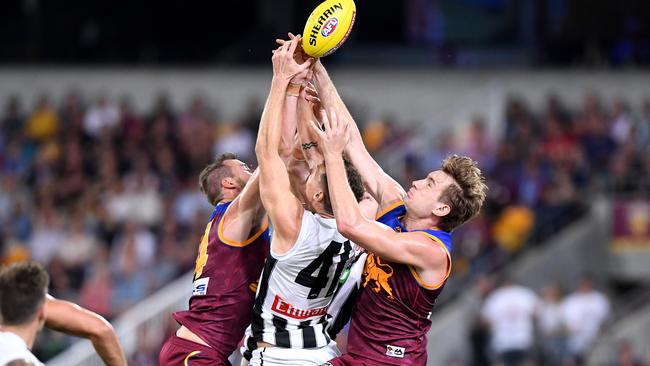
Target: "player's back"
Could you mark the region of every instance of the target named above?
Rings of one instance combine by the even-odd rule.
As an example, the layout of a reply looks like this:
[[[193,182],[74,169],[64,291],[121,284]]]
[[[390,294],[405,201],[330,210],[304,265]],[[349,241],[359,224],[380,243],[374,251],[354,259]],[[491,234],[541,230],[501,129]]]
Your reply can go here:
[[[347,352],[371,365],[426,365],[426,335],[432,325],[429,317],[436,299],[442,290],[445,281],[430,287],[421,281],[415,269],[411,265],[389,262],[370,252],[367,258],[361,283],[362,287],[352,317],[352,324],[349,335]],[[404,206],[399,206],[380,217],[376,220],[387,225],[396,231],[407,231],[399,222],[399,217],[405,213]],[[451,250],[451,234],[438,230],[420,231],[432,239],[431,245],[442,245],[449,253]]]
[[[323,347],[329,344],[330,339],[325,330],[329,317],[326,312],[339,283],[339,279],[345,268],[351,264],[352,244],[337,231],[335,219],[323,217],[304,210],[300,233],[294,246],[286,254],[278,255],[271,252],[265,265],[260,282],[253,312],[252,327],[253,337],[256,341],[264,342],[285,348],[314,348]]]
[[[222,353],[226,358],[235,350],[249,323],[258,279],[263,267],[269,248],[269,236],[267,226],[260,228],[244,242],[234,242],[224,237],[222,231],[223,217],[231,203],[227,202],[217,205],[206,227],[199,249],[195,270],[192,296],[189,301],[189,310],[176,312],[172,315],[176,320],[197,335],[215,350]]]

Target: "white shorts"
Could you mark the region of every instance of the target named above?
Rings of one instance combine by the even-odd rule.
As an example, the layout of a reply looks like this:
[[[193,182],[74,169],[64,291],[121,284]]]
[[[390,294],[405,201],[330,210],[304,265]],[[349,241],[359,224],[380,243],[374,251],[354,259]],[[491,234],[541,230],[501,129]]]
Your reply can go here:
[[[311,349],[298,349],[275,347],[259,347],[252,352],[252,358],[249,364],[251,366],[284,366],[288,365],[299,366],[319,366],[341,354],[337,347],[335,342],[331,341],[330,344],[324,347]]]

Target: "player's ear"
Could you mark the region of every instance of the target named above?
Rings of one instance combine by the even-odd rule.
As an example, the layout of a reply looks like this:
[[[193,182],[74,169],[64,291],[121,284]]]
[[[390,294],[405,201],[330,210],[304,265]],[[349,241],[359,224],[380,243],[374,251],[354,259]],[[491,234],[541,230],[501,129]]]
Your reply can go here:
[[[433,208],[432,213],[436,216],[441,217],[445,216],[449,214],[451,210],[451,208],[448,204],[442,203],[438,203],[434,209]]]
[[[226,177],[222,179],[221,184],[223,188],[228,188],[230,189],[237,188],[237,184],[234,178],[232,177]]]
[[[36,315],[39,327],[38,326],[39,330],[42,328],[46,320],[46,310],[45,301],[40,307]]]
[[[317,202],[320,202],[324,200],[324,193],[323,191],[319,191],[313,195],[313,199]]]

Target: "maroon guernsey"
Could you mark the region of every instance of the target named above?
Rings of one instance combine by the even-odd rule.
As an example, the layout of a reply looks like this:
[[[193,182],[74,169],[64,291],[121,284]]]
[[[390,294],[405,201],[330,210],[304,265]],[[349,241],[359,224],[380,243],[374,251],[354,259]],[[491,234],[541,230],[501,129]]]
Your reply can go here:
[[[176,312],[172,315],[176,321],[190,330],[226,359],[237,347],[244,334],[246,327],[250,324],[251,314],[257,283],[269,250],[269,234],[267,225],[244,242],[234,242],[222,237],[222,219],[231,202],[217,204],[202,238],[196,263],[192,296],[189,301],[189,310]]]
[[[426,335],[431,325],[429,316],[446,280],[432,286],[423,283],[412,266],[390,262],[370,253],[367,259],[361,282],[362,287],[353,312],[347,350],[348,354],[330,361],[334,365],[426,365],[427,359],[426,347],[427,343]],[[399,220],[406,212],[402,203],[379,216],[377,221],[389,226],[395,231],[406,232]],[[425,230],[420,232],[431,239],[431,245],[441,245],[449,254],[451,250],[451,234],[440,230]]]

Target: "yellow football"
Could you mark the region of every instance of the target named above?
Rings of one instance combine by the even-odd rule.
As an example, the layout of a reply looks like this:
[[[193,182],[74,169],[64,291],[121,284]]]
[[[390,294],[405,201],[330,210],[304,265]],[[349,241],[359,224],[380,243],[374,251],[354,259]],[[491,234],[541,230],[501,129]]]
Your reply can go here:
[[[305,52],[309,55],[316,58],[324,57],[334,52],[344,43],[351,31],[355,20],[356,10],[356,6],[353,0],[326,0],[317,7],[310,15],[304,28],[302,45]]]

